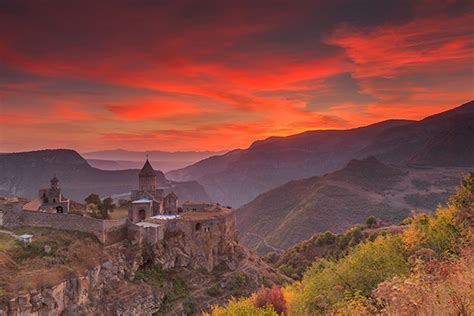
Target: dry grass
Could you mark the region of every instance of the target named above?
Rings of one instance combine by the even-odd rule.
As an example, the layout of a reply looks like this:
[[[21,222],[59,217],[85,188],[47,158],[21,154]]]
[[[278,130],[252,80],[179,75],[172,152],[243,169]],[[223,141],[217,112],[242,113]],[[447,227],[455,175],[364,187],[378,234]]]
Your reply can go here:
[[[108,213],[110,214],[110,218],[115,220],[116,219],[123,219],[128,217],[128,207],[119,207],[115,209],[114,212]]]
[[[29,233],[34,235],[32,244],[22,244],[17,241],[9,241],[7,248],[0,252],[0,288],[3,296],[34,288],[51,286],[59,283],[73,276],[81,275],[87,270],[100,263],[103,258],[102,247],[95,237],[77,232],[68,232],[44,228],[27,228],[14,229],[16,234]],[[45,251],[45,244],[51,247],[50,254]]]
[[[411,276],[405,279],[397,277],[392,280],[381,283],[375,291],[378,298],[381,299],[385,307],[384,312],[388,315],[474,315],[474,258],[470,255],[454,262],[432,262],[418,267]]]
[[[214,209],[210,211],[193,211],[187,212],[180,214],[181,218],[185,220],[205,220],[219,217],[233,213],[231,209],[223,208],[219,207]]]

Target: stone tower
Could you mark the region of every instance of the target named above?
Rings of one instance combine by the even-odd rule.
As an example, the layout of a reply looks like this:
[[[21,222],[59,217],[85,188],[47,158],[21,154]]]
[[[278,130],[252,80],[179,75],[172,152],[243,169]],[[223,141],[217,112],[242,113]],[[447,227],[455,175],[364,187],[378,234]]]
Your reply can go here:
[[[59,181],[57,177],[56,178],[56,174],[50,181],[51,187],[51,189],[56,190],[60,189],[59,188]]]
[[[155,172],[153,168],[147,159],[143,167],[139,173],[139,190],[142,191],[150,192],[154,192],[156,191],[157,183],[157,177]]]

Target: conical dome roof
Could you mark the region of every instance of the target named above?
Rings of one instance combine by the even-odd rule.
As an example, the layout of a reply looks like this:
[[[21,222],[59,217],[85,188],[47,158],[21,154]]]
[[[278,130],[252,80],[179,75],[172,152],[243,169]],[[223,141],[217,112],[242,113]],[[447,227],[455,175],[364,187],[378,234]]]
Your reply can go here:
[[[144,165],[139,173],[139,175],[140,177],[145,176],[156,176],[156,174],[153,168],[148,160],[149,159],[147,159]]]
[[[52,183],[56,183],[56,185],[59,181],[59,180],[56,176],[55,174],[54,177],[49,181]]]

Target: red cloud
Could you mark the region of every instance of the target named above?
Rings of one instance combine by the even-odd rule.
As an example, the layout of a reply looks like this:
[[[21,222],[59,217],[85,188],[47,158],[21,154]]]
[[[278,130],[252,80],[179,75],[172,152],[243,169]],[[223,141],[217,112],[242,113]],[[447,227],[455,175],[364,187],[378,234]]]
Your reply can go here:
[[[446,71],[458,70],[472,63],[474,39],[472,35],[472,26],[465,22],[474,20],[474,14],[467,12],[464,16],[444,19],[440,17],[419,19],[400,25],[388,25],[372,28],[358,29],[345,25],[336,30],[332,35],[325,39],[328,44],[341,46],[355,65],[354,74],[357,78],[378,77],[392,78],[408,72],[419,71],[425,73],[435,73],[441,70]]]
[[[34,2],[25,15],[0,12],[0,27],[5,30],[0,36],[0,61],[6,65],[47,80],[60,82],[73,79],[91,84],[114,86],[111,90],[104,89],[103,96],[80,96],[69,91],[47,91],[46,86],[28,83],[0,84],[3,122],[9,128],[1,131],[9,139],[28,140],[28,133],[44,137],[58,132],[66,136],[74,132],[61,124],[69,122],[76,123],[73,138],[81,145],[77,126],[103,136],[88,141],[88,146],[114,148],[126,140],[152,139],[154,146],[164,149],[216,149],[246,146],[256,139],[274,135],[286,135],[310,129],[354,127],[394,117],[416,119],[473,98],[472,87],[473,35],[470,23],[474,16],[468,11],[458,15],[443,15],[443,10],[422,15],[423,6],[416,6],[412,20],[385,19],[376,26],[372,23],[327,25],[329,18],[318,19],[314,15],[329,5],[318,2],[298,6],[270,3],[279,10],[268,11],[268,7],[243,2],[228,8],[222,1],[216,4],[216,11],[206,12],[202,18],[194,14],[195,7],[185,2],[170,3],[158,8],[84,1],[94,9],[94,15],[83,15],[82,2],[72,3],[59,2],[54,6]],[[347,73],[352,86],[340,86],[337,80],[329,83],[328,78]],[[121,93],[120,89],[134,91],[129,94]],[[338,97],[332,104],[326,104],[334,96]]]

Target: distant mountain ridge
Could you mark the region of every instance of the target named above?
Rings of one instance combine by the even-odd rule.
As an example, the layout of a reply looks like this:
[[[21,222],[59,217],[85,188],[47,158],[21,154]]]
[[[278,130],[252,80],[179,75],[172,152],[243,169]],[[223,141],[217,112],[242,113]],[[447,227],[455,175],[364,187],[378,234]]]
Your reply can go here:
[[[411,168],[386,165],[372,156],[361,160],[351,160],[343,169],[324,175],[289,182],[262,194],[236,211],[238,225],[243,243],[263,254],[274,249],[285,249],[318,233],[326,231],[340,232],[357,223],[364,223],[368,216],[375,216],[386,223],[397,223],[409,215],[412,209],[429,212],[433,211],[438,203],[443,202],[452,192],[468,168]]]
[[[48,187],[50,179],[55,175],[59,178],[64,195],[80,202],[90,193],[96,193],[102,196],[129,192],[138,187],[138,169],[134,170],[107,171],[94,168],[80,155],[74,150],[63,149],[4,154],[0,154],[0,192],[4,194],[13,194],[28,197],[36,197],[38,189]],[[201,185],[194,181],[178,182],[168,180],[161,171],[156,171],[159,185],[169,191],[173,191],[178,194],[180,200],[211,200]]]
[[[165,173],[168,178],[179,181],[187,180],[195,180],[202,184],[211,197],[216,201],[238,207],[250,201],[259,194],[290,181],[320,175],[340,169],[352,159],[362,159],[373,155],[383,162],[400,164],[465,167],[474,165],[474,100],[454,109],[431,116],[419,121],[390,120],[355,129],[341,130],[308,131],[300,134],[284,137],[273,137],[255,142],[247,149],[232,151],[220,156],[210,157],[185,168]]]
[[[116,149],[112,150],[106,150],[82,153],[82,156],[94,167],[105,170],[119,170],[140,168],[140,165],[147,156],[155,167],[165,172],[167,171],[184,167],[211,156],[224,154],[228,151],[181,151],[171,152],[155,150],[147,151],[131,151],[123,149]]]

